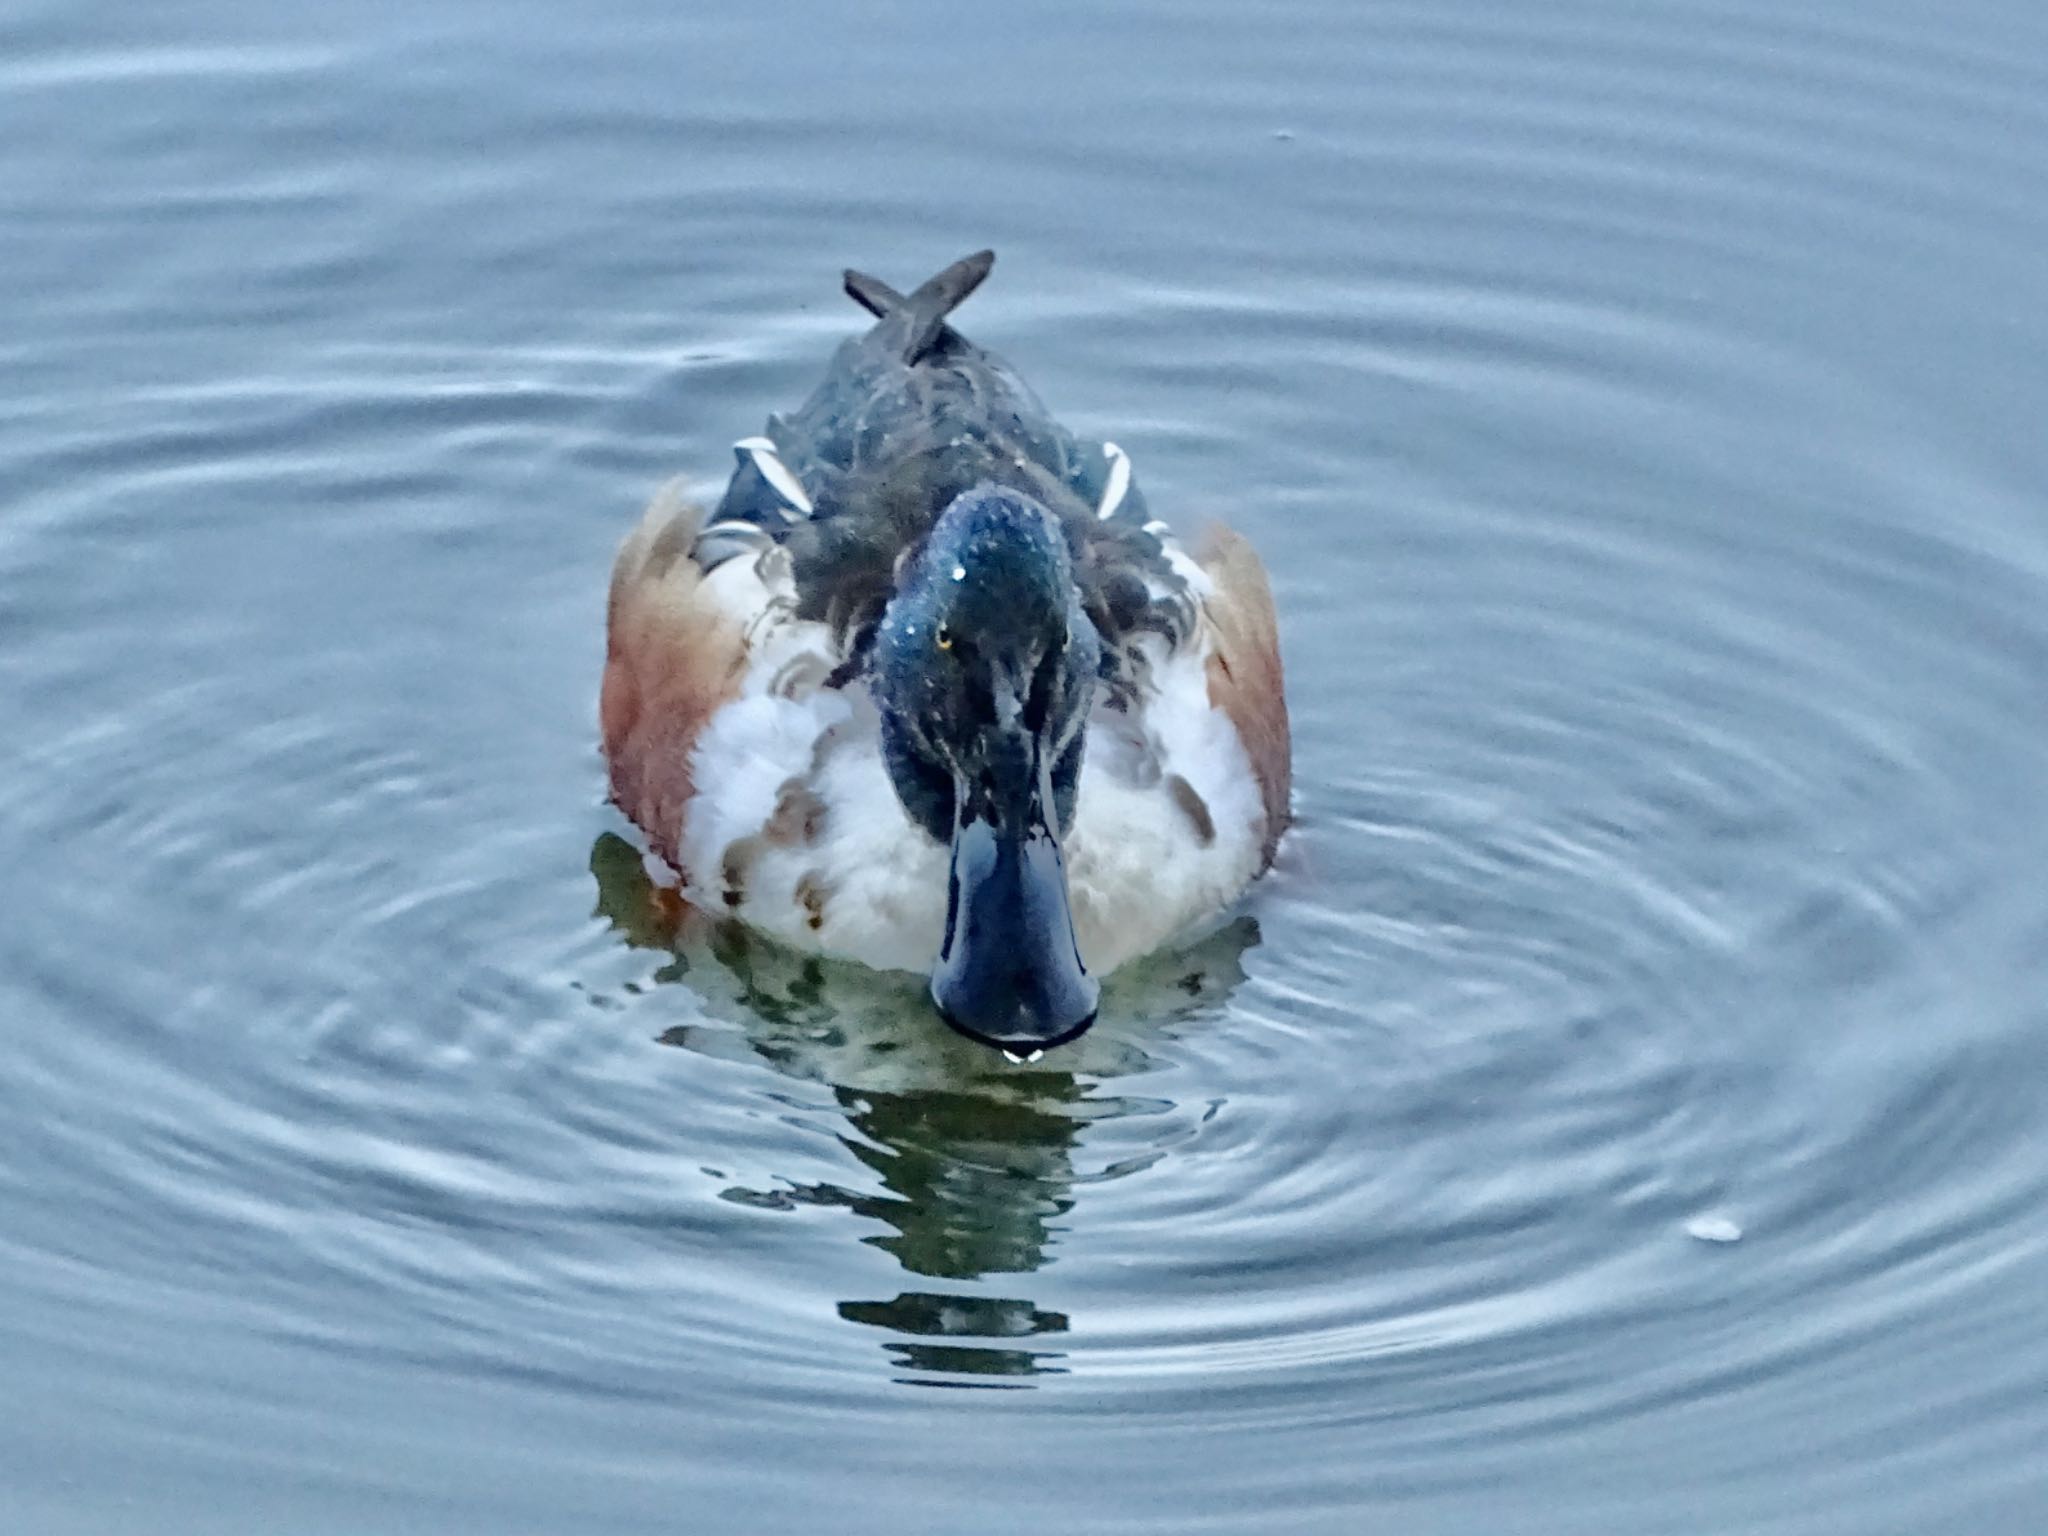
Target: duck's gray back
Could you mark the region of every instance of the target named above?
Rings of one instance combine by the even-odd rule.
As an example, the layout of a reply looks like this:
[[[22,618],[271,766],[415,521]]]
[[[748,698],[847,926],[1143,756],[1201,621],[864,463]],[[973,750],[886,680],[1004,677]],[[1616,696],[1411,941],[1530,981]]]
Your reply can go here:
[[[820,384],[796,412],[770,417],[766,434],[812,504],[802,516],[753,459],[743,453],[713,522],[750,524],[790,550],[802,616],[826,621],[850,636],[872,625],[888,598],[900,554],[920,543],[952,498],[985,482],[1006,485],[1035,497],[1066,525],[1089,610],[1112,644],[1134,629],[1178,630],[1186,593],[1151,531],[1143,497],[1133,482],[1107,518],[1097,514],[1114,471],[1102,444],[1082,443],[1051,417],[1036,395],[1005,361],[960,336],[947,317],[987,276],[994,254],[985,250],[953,264],[905,296],[874,277],[847,271],[846,292],[878,317],[868,333],[842,343]],[[1155,596],[1164,590],[1171,600],[1156,612]]]

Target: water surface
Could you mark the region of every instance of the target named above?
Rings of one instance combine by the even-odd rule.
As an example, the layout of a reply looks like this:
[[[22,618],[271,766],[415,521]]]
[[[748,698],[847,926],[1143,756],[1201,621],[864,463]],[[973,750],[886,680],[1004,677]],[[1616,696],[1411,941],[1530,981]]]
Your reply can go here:
[[[0,734],[0,1376],[0,1526],[34,1532],[884,1530],[2032,1532],[2048,1524],[2048,1136],[2048,519],[2048,22],[2026,4],[1135,5],[615,7],[593,20],[523,3],[311,10],[207,0],[172,12],[28,3],[0,23]],[[984,243],[1002,258],[962,325],[1012,358],[1068,422],[1131,450],[1153,506],[1184,525],[1228,517],[1274,572],[1295,710],[1300,819],[1275,874],[1231,927],[1118,978],[1087,1041],[1022,1071],[943,1033],[904,981],[808,963],[714,926],[658,935],[594,749],[603,588],[613,544],[667,475],[722,476],[729,442],[802,394],[857,314],[835,287],[849,261],[904,282]]]

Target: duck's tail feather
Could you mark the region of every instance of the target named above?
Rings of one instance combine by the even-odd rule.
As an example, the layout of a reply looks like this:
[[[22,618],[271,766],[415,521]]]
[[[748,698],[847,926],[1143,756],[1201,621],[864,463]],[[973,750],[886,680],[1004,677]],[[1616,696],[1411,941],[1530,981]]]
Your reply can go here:
[[[907,365],[913,365],[933,350],[947,330],[947,317],[985,280],[994,262],[994,251],[985,249],[955,262],[905,296],[880,279],[849,269],[844,274],[845,292],[880,320],[899,320],[904,327],[900,354]]]
[[[905,297],[890,285],[875,277],[849,268],[843,273],[845,293],[878,319],[885,319],[904,304]]]

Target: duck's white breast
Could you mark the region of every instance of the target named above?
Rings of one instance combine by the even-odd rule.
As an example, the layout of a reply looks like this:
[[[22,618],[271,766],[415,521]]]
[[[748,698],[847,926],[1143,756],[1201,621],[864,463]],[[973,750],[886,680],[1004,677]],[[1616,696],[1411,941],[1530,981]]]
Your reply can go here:
[[[1262,809],[1251,764],[1228,718],[1209,704],[1204,659],[1197,653],[1153,657],[1154,688],[1133,716],[1098,707],[1089,724],[1074,827],[1065,845],[1071,897],[1084,962],[1102,974],[1219,916],[1255,877],[1261,865]]]
[[[888,780],[880,749],[878,713],[862,686],[835,691],[819,686],[837,657],[825,626],[794,620],[750,562],[731,561],[712,574],[722,602],[748,618],[754,635],[740,695],[711,718],[692,752],[693,793],[678,840],[685,889],[700,907],[728,913],[792,946],[881,968],[927,971],[943,939],[949,852],[908,820]],[[1070,892],[1083,961],[1099,975],[1217,917],[1258,873],[1263,811],[1251,764],[1229,720],[1209,704],[1205,650],[1198,644],[1170,656],[1161,644],[1152,650],[1150,684],[1133,714],[1098,706],[1089,723],[1074,826],[1064,844]]]

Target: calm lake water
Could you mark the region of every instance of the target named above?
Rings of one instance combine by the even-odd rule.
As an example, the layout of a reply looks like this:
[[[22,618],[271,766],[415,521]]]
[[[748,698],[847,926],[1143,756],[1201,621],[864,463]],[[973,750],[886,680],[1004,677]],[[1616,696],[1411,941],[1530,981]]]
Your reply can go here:
[[[702,5],[130,6],[21,0],[0,26],[0,1328],[0,1529],[29,1533],[1196,1532],[2040,1532],[2048,1501],[2048,17],[2036,3],[1711,3]],[[946,1035],[905,982],[803,963],[727,932],[650,948],[637,859],[604,801],[593,715],[610,553],[658,480],[724,476],[731,441],[801,396],[858,314],[836,290],[844,263],[907,282],[984,243],[1002,257],[962,328],[1011,357],[1071,425],[1129,448],[1154,508],[1187,527],[1222,514],[1255,539],[1276,578],[1297,723],[1300,826],[1235,927],[1116,981],[1095,1035],[1023,1071]]]

